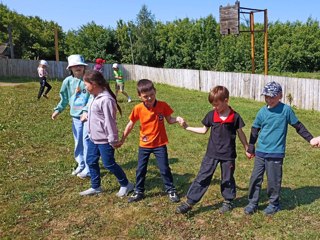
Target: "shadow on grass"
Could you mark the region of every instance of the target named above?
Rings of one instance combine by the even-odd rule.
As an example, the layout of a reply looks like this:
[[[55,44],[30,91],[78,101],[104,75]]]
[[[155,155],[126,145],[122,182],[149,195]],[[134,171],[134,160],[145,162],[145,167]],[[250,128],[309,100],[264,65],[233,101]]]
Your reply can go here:
[[[319,199],[320,199],[320,187],[316,186],[306,186],[301,188],[293,189],[287,187],[281,188],[280,202],[282,210],[292,210],[299,206],[308,205]],[[222,201],[218,203],[210,206],[201,207],[199,208],[195,208],[195,211],[192,211],[192,215],[195,215],[201,213],[218,209],[222,205]],[[263,189],[260,194],[260,201],[259,210],[263,210],[268,204],[268,199],[266,189]],[[248,203],[247,195],[235,199],[233,203],[235,208],[244,208]]]

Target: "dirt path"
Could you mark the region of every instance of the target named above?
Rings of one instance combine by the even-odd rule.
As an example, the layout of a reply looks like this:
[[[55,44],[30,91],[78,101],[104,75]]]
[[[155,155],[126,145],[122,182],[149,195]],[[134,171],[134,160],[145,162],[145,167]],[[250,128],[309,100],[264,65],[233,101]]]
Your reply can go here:
[[[15,86],[20,85],[25,83],[12,83],[0,82],[0,87],[5,86]]]

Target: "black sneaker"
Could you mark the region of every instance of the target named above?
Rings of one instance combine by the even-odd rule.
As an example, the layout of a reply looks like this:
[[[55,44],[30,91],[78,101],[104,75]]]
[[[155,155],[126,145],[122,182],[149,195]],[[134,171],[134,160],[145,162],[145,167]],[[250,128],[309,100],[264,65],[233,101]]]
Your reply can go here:
[[[192,206],[185,202],[183,203],[179,206],[176,208],[176,213],[184,214],[191,210],[192,208]]]
[[[227,212],[230,212],[233,208],[233,206],[231,202],[229,201],[224,201],[221,208],[219,210],[220,213],[223,214]]]
[[[137,202],[143,199],[144,197],[144,193],[140,192],[135,192],[128,198],[128,202],[130,203],[133,202]]]
[[[169,192],[168,194],[170,201],[175,202],[179,202],[180,200],[180,199],[176,192],[174,191]]]

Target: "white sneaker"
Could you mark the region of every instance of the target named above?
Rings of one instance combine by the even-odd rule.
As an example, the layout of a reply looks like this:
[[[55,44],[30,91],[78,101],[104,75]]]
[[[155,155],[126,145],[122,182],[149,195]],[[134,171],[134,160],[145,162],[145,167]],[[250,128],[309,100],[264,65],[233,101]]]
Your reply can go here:
[[[78,172],[77,177],[78,177],[82,179],[89,178],[90,178],[90,173],[84,173],[83,171],[79,173]]]
[[[83,169],[82,169],[79,167],[76,168],[76,169],[72,171],[72,175],[75,176],[80,173]]]
[[[94,188],[90,188],[84,191],[79,193],[81,196],[93,195],[98,194],[102,192],[102,188],[100,187],[99,187],[95,189]]]
[[[132,100],[129,96],[128,99],[129,104]]]
[[[133,192],[134,186],[133,184],[129,182],[127,185],[128,186],[122,187],[120,187],[120,189],[118,193],[115,195],[119,197],[127,196],[129,192],[130,193],[132,190]]]

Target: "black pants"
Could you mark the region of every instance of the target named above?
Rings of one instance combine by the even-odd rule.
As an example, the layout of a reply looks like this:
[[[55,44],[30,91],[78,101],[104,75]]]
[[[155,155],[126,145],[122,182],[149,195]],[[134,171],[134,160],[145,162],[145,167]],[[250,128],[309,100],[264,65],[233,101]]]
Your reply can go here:
[[[52,87],[51,85],[47,83],[46,78],[47,77],[41,77],[40,80],[40,87],[38,95],[38,99],[40,99],[45,89],[46,86],[47,88],[44,94],[45,96],[50,91]]]
[[[220,185],[221,189],[221,193],[225,200],[229,200],[229,201],[233,200],[236,196],[236,185],[234,177],[235,166],[235,162],[233,159],[232,161],[220,160],[214,158],[210,158],[206,156],[203,159],[199,172],[197,176],[191,185],[188,191],[187,196],[187,202],[192,205],[200,201],[203,196],[207,190],[211,182],[214,173],[219,162],[220,163],[221,171],[221,183]]]

